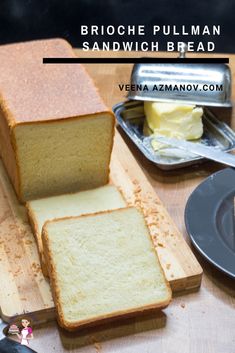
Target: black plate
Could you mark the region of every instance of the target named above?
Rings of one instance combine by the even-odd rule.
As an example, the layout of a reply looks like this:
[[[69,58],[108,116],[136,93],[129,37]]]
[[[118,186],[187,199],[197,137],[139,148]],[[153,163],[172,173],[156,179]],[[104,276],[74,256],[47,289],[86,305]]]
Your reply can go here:
[[[193,192],[189,198],[185,210],[185,222],[187,231],[194,245],[204,257],[220,270],[235,279],[235,230],[234,207],[235,185],[235,169],[231,168],[227,168],[214,174],[213,174],[200,184]]]

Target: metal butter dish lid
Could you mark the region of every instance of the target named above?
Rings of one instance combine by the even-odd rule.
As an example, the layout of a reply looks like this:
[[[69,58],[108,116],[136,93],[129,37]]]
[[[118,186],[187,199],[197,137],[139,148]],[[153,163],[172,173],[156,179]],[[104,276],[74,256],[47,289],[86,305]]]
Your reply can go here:
[[[131,78],[131,84],[133,89],[128,93],[128,99],[134,100],[171,102],[207,106],[230,107],[231,103],[230,99],[231,93],[231,73],[228,65],[224,64],[206,63],[207,64],[187,63],[177,63],[135,64],[132,71]],[[185,58],[186,46],[180,54],[180,58]]]

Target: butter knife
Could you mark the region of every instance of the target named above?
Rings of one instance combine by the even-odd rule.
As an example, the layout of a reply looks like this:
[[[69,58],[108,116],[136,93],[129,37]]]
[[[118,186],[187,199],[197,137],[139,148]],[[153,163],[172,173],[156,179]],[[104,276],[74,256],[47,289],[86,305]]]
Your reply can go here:
[[[155,139],[160,142],[181,149],[186,150],[189,152],[206,158],[229,166],[235,167],[235,155],[230,154],[226,152],[224,152],[213,147],[204,146],[203,144],[199,143],[195,143],[183,140],[181,140],[173,138],[168,138],[164,136],[154,136],[154,140]]]

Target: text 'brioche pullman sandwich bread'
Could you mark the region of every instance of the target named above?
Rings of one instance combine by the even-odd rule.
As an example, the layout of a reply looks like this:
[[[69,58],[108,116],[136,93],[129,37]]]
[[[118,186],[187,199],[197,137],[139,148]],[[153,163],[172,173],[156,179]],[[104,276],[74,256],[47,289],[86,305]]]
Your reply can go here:
[[[43,64],[43,57],[75,57],[73,50],[67,42],[61,39],[51,39],[0,46],[0,143],[1,155],[17,194],[21,201],[93,188],[104,185],[108,182],[110,157],[113,143],[114,125],[114,116],[105,105],[101,99],[93,82],[81,64]]]
[[[42,236],[46,259],[49,265],[49,274],[59,322],[61,326],[69,330],[73,330],[82,326],[109,319],[124,316],[129,316],[152,309],[163,308],[167,306],[171,299],[171,290],[165,278],[142,213],[133,207],[124,208],[71,218],[66,218],[48,222],[44,225]]]
[[[112,185],[108,185],[91,190],[62,195],[30,201],[25,204],[28,212],[30,223],[31,223],[36,240],[40,257],[42,271],[45,276],[48,276],[48,272],[43,253],[43,247],[41,235],[43,225],[46,221],[64,217],[77,216],[84,214],[113,209],[124,207],[126,207],[126,203],[123,197],[117,188]]]

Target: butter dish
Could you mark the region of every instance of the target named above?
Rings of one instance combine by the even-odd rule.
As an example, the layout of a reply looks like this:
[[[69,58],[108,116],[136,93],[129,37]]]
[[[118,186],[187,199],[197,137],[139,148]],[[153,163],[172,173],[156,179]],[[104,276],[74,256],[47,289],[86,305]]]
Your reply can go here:
[[[149,160],[157,165],[160,169],[169,170],[180,168],[199,163],[206,159],[186,151],[180,150],[178,148],[170,147],[161,151],[161,153],[154,151],[151,142],[151,136],[146,136],[143,132],[143,128],[145,119],[143,102],[134,100],[116,104],[113,108],[117,120],[120,126],[144,155]],[[224,151],[230,151],[235,149],[235,134],[229,126],[223,122],[219,121],[215,115],[207,108],[204,107],[203,120],[204,132],[202,138],[194,142],[196,143],[200,143],[206,146],[214,147],[219,150]]]
[[[170,137],[176,137],[176,131],[182,135],[184,127],[183,121],[186,121],[183,116],[176,129],[176,122],[169,124],[154,126],[153,120],[150,119],[152,112],[156,113],[156,108],[149,108],[149,104],[160,103],[164,105],[169,105],[176,104],[180,107],[195,106],[195,114],[200,112],[200,123],[198,122],[195,133],[185,137],[186,141],[191,139],[196,143],[200,143],[226,152],[235,149],[235,133],[224,123],[219,121],[215,115],[211,112],[210,107],[221,107],[226,108],[231,107],[231,74],[229,66],[225,64],[209,63],[203,63],[199,64],[195,62],[189,63],[184,61],[187,46],[180,53],[183,62],[175,63],[138,63],[133,66],[130,81],[134,88],[128,92],[128,101],[114,105],[113,110],[119,124],[140,150],[148,159],[156,164],[161,169],[172,169],[179,168],[201,162],[204,158],[178,148],[177,147],[167,146],[163,144],[159,146],[159,141],[154,140],[154,134],[160,134]],[[174,132],[173,136],[169,136],[169,129]],[[190,124],[193,122],[193,112],[192,117]],[[163,128],[164,133],[161,133]]]

